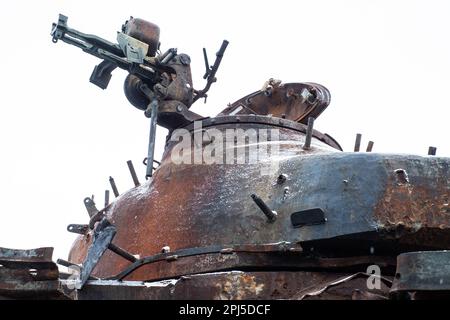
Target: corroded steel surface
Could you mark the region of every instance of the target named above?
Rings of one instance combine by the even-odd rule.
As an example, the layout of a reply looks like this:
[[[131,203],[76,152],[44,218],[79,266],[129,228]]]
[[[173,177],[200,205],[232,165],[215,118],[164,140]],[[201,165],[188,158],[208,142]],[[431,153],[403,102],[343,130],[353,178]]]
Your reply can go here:
[[[241,253],[237,252],[230,254],[207,254],[189,257],[180,257],[175,260],[161,260],[154,263],[139,265],[139,261],[133,265],[131,265],[123,271],[110,279],[130,279],[134,280],[141,279],[154,280],[208,272],[212,272],[226,270],[270,270],[276,268],[285,270],[319,269],[336,271],[368,266],[369,265],[375,264],[381,267],[395,267],[395,259],[391,257],[375,256],[355,256],[344,258],[322,258],[308,255],[283,253]]]
[[[106,214],[119,229],[115,241],[119,243],[126,243],[125,249],[134,254],[142,256],[154,254],[160,251],[162,247],[168,245],[173,249],[203,246],[213,244],[250,243],[254,240],[258,243],[270,242],[273,236],[252,239],[259,225],[266,228],[262,213],[258,213],[251,200],[245,202],[246,207],[252,208],[252,214],[240,216],[237,211],[224,215],[219,214],[217,208],[225,208],[223,201],[237,204],[242,201],[240,195],[234,193],[244,186],[250,188],[254,182],[260,180],[262,191],[266,185],[272,183],[276,173],[272,172],[270,176],[260,177],[261,165],[192,165],[188,164],[174,165],[170,160],[171,145],[167,149],[161,165],[155,173],[151,183],[143,185],[120,197],[106,210]],[[281,128],[279,141],[271,142],[279,144],[282,156],[289,157],[302,152],[298,150],[304,140],[304,133],[286,128]],[[233,231],[221,240],[223,230],[222,219],[232,219],[227,222],[232,223],[236,232],[244,231],[247,226],[255,225],[252,230],[247,230],[243,236],[246,240],[233,239]],[[70,261],[81,263],[84,257],[89,240],[85,237],[80,239],[70,256]],[[331,152],[335,150],[317,139],[313,139],[314,149],[303,153]],[[107,261],[109,256],[114,260],[116,274],[129,263],[119,260],[107,253],[103,259]],[[198,235],[208,228],[208,233],[214,235],[216,229],[222,229],[212,240]],[[241,123],[241,128],[255,128],[255,123]],[[205,212],[212,212],[211,219],[202,222]],[[270,165],[267,155],[263,164]],[[220,129],[224,130],[237,125],[233,124]],[[121,226],[122,224],[127,225],[127,233]],[[122,212],[118,214],[114,213],[118,208]],[[104,276],[113,274],[107,273],[99,273]],[[265,128],[264,122],[260,127]],[[254,181],[246,180],[251,177]],[[158,198],[151,196],[158,194]],[[151,234],[151,241],[147,236]],[[155,232],[157,229],[164,232]]]
[[[197,164],[175,164],[169,160],[176,143],[169,141],[161,164],[155,172],[152,180],[123,194],[105,210],[106,216],[118,229],[114,243],[132,253],[142,257],[156,255],[165,245],[174,250],[215,245],[252,244],[265,244],[287,241],[293,243],[300,242],[317,248],[330,247],[326,255],[354,255],[373,250],[396,255],[408,244],[413,249],[426,247],[440,249],[450,247],[449,235],[450,225],[447,208],[449,189],[449,158],[392,155],[371,153],[341,153],[314,137],[311,150],[303,150],[304,133],[285,127],[280,127],[280,139],[272,142],[280,146],[276,157],[270,154],[255,165]],[[208,255],[197,261],[193,258],[170,264],[166,261],[147,266],[130,275],[127,279],[145,280],[191,273],[191,269],[182,269],[191,263],[203,266],[197,270],[211,271],[222,263],[231,269],[240,265],[238,261],[227,263],[221,260],[231,261],[231,257],[221,257],[218,263]],[[132,263],[108,251],[102,258],[92,275],[103,277],[113,276],[129,267]],[[294,228],[290,219],[290,214],[312,208],[322,208],[327,219],[325,223]],[[240,121],[234,120],[230,123],[210,123],[208,128],[213,127],[222,131],[232,127],[249,128],[265,128],[268,124]],[[254,193],[258,194],[279,216],[271,224],[249,196]],[[80,236],[71,252],[70,261],[80,264],[83,260],[89,240]],[[262,259],[246,260],[246,268],[256,267],[262,261],[265,266],[283,266],[282,259],[275,261],[266,256]],[[285,182],[278,184],[278,177],[284,173],[287,177]],[[403,208],[401,200],[412,201]],[[261,174],[264,165],[268,165],[266,174]],[[410,241],[420,235],[421,242]],[[432,200],[435,205],[422,206]],[[407,172],[405,176],[396,169],[401,169]],[[271,167],[275,162],[279,166]],[[389,241],[382,245],[381,241]]]
[[[39,248],[27,250],[23,250],[4,248],[0,247],[0,261],[6,262],[25,262],[23,263],[32,262],[51,262],[53,252],[53,248],[49,247]]]
[[[267,86],[262,90],[250,94],[238,100],[230,105],[218,115],[220,116],[229,115],[244,115],[248,114],[265,115],[271,115],[275,117],[288,119],[306,124],[308,117],[312,117],[317,118],[326,108],[330,102],[330,92],[324,86],[313,83],[286,83],[273,86]]]
[[[251,272],[234,271],[230,272],[222,272],[194,275],[157,282],[146,283],[125,281],[126,282],[108,281],[89,281],[83,290],[72,292],[72,298],[80,300],[105,299],[121,299],[146,300],[150,299],[179,300],[187,299],[204,300],[246,300],[261,299],[265,300],[274,299],[311,299],[360,300],[387,299],[389,292],[389,287],[384,281],[379,289],[368,290],[366,284],[366,277],[347,273],[319,272],[291,272],[287,271],[269,272]]]
[[[317,260],[312,263],[331,269],[322,271],[260,271],[256,272],[230,271],[193,274],[198,271],[193,269],[200,264],[192,264],[189,276],[176,277],[165,280],[145,282],[138,281],[90,279],[82,289],[76,288],[73,276],[59,274],[55,265],[51,260],[51,248],[28,250],[14,250],[1,248],[0,260],[3,264],[0,268],[0,299],[63,299],[84,300],[109,299],[116,300],[125,299],[141,300],[155,299],[159,300],[202,299],[229,300],[260,299],[333,299],[358,300],[387,299],[391,282],[390,278],[382,277],[381,287],[368,289],[366,284],[369,274],[364,273],[365,265],[369,263],[385,263],[375,257],[352,257],[345,259],[331,259]],[[297,255],[300,251],[298,245],[276,244],[264,246],[241,246],[233,248],[235,252],[260,253],[273,253],[277,250],[282,249],[279,253],[290,252]],[[355,271],[345,270],[331,270],[337,265],[345,267],[353,266]],[[203,257],[198,263],[208,264],[208,257]],[[227,250],[224,256],[233,257],[233,252]],[[289,256],[281,255],[280,257],[290,261]],[[217,266],[210,266],[217,269]]]
[[[28,250],[18,250],[14,249],[0,248],[0,301],[2,297],[16,298],[39,299],[46,299],[50,298],[57,299],[62,299],[67,298],[57,290],[60,288],[58,268],[52,260],[52,256],[53,248],[40,248]]]
[[[392,292],[407,291],[411,292],[422,291],[445,291],[450,295],[450,251],[425,251],[421,252],[415,252],[403,253],[397,257],[397,268],[393,285],[391,289]]]
[[[389,174],[385,185],[385,189],[375,209],[375,215],[377,219],[377,225],[380,229],[384,229],[397,238],[402,238],[401,242],[434,247],[438,240],[444,249],[450,248],[450,158],[428,157],[419,158],[395,156],[395,161],[387,159],[383,161]]]

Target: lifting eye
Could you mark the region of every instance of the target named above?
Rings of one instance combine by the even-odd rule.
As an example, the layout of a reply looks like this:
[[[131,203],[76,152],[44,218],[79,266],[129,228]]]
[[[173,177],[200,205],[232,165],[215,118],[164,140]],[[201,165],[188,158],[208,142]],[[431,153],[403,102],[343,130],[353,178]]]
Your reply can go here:
[[[398,169],[394,170],[396,177],[397,182],[399,185],[408,184],[409,182],[409,180],[407,172],[403,169]]]

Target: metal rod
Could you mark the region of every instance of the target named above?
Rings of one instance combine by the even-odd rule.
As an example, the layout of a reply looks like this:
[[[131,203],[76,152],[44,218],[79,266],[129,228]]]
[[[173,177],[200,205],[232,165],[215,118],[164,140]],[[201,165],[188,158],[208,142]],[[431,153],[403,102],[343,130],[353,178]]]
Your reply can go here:
[[[436,155],[436,152],[437,148],[432,146],[430,146],[428,150],[428,155]]]
[[[119,193],[116,185],[114,180],[110,175],[109,180],[110,184],[115,197],[118,197],[119,195]]]
[[[374,143],[373,141],[369,141],[366,149],[366,152],[372,152],[372,150]]]
[[[63,259],[57,259],[56,263],[65,267],[71,268],[69,267],[75,266],[79,267],[79,265],[74,263],[72,263]]]
[[[139,186],[140,184],[140,183],[136,174],[133,164],[131,160],[128,160],[127,163],[128,167],[134,183],[135,187]]]
[[[203,77],[204,79],[208,79],[207,78],[211,70],[210,67],[208,60],[207,53],[205,48],[203,48],[203,54],[204,58],[205,66],[206,71]]]
[[[134,262],[138,259],[123,249],[111,243],[110,245],[109,243],[108,249],[109,249],[118,255],[131,262]]]
[[[277,216],[277,212],[270,209],[264,201],[259,197],[255,194],[252,194],[251,196],[253,200],[256,204],[266,216],[268,218],[268,222],[273,222],[275,221]]]
[[[356,136],[356,139],[354,148],[354,152],[358,152],[360,151],[360,147],[361,143],[362,134],[358,133]]]
[[[203,89],[198,91],[196,91],[196,94],[193,99],[193,102],[197,101],[198,99],[203,97],[207,97],[206,93],[208,92],[212,84],[216,82],[217,81],[216,77],[216,73],[219,67],[225,51],[229,43],[227,40],[223,40],[222,44],[219,50],[216,54],[216,59],[213,66],[209,68],[206,68],[210,71],[204,74],[206,75],[205,79],[207,79],[207,83]]]
[[[155,147],[156,129],[157,124],[158,106],[158,101],[157,99],[153,99],[151,103],[149,104],[148,108],[151,108],[151,118],[150,125],[149,142],[148,149],[146,175],[146,179],[147,179],[152,176],[153,169],[154,151]]]
[[[73,263],[70,262],[63,259],[57,259],[56,263],[60,265],[68,268],[72,268],[77,267],[75,268],[81,269],[81,265]],[[89,280],[98,280],[98,278],[93,276],[89,276]]]
[[[109,190],[105,190],[105,198],[104,207],[106,208],[109,204],[109,198],[110,194]]]
[[[308,150],[310,149],[312,137],[313,131],[314,120],[316,120],[312,117],[309,117],[308,120],[308,124],[306,134],[305,143],[303,147],[304,150]]]

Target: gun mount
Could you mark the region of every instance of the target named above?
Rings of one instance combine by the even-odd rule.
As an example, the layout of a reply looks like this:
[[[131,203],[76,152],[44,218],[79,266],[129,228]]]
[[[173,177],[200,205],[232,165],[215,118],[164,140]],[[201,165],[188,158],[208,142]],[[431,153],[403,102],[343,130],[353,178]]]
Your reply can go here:
[[[117,33],[117,43],[113,43],[94,35],[82,33],[67,26],[68,17],[60,14],[58,22],[53,24],[51,34],[54,44],[61,40],[66,43],[79,47],[85,52],[103,60],[99,65],[95,66],[90,78],[90,82],[105,90],[111,78],[111,72],[118,67],[129,72],[124,83],[124,93],[130,103],[137,108],[143,111],[148,118],[153,117],[151,122],[149,143],[147,177],[152,176],[152,169],[156,128],[156,123],[170,130],[203,118],[199,115],[188,110],[194,102],[203,97],[206,103],[207,94],[212,84],[217,81],[216,74],[229,41],[224,40],[218,52],[213,66],[209,66],[205,48],[203,50],[206,67],[204,78],[207,82],[203,90],[195,90],[193,86],[190,66],[191,60],[187,54],[178,54],[176,48],[171,48],[164,52],[157,54],[160,47],[159,37],[160,31],[158,26],[150,22],[132,17],[122,25],[122,31]]]
[[[207,69],[204,77],[206,84],[202,90],[193,89],[190,65],[191,61],[187,54],[177,52],[176,48],[171,48],[163,53],[159,52],[160,44],[159,39],[160,31],[158,26],[150,22],[140,19],[131,17],[122,27],[121,32],[117,32],[117,43],[113,43],[94,35],[83,33],[68,27],[66,16],[60,15],[57,23],[53,24],[51,34],[54,44],[59,40],[80,48],[85,52],[103,60],[100,64],[95,67],[90,78],[90,82],[105,90],[111,78],[111,72],[118,67],[129,73],[124,81],[124,92],[130,103],[137,108],[145,111],[146,116],[150,117],[151,111],[148,107],[154,98],[160,103],[158,124],[169,129],[173,129],[201,117],[187,110],[200,98],[206,98],[211,85],[217,81],[216,74],[229,41],[224,40],[217,54],[214,65],[209,67],[205,49],[204,48],[205,61]]]

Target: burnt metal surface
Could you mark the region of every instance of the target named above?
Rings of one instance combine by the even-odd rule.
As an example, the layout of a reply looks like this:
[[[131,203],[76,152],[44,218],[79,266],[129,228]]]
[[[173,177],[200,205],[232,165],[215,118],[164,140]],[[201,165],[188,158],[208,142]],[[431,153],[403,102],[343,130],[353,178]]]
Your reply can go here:
[[[390,292],[408,291],[410,292],[421,291],[446,291],[450,294],[450,251],[424,251],[420,252],[411,252],[400,254],[397,258],[397,268],[393,285]]]
[[[145,300],[151,299],[164,300],[179,300],[188,299],[201,300],[212,299],[216,300],[299,299],[302,293],[322,290],[321,294],[311,295],[303,299],[330,299],[343,300],[362,299],[366,300],[377,299],[386,299],[390,288],[383,282],[380,289],[368,290],[366,284],[366,278],[357,276],[347,273],[325,272],[311,272],[307,271],[299,272],[280,271],[274,272],[253,272],[231,271],[186,276],[178,279],[170,279],[156,282],[120,281],[106,280],[88,281],[84,289],[71,292],[72,298],[80,300],[111,299],[118,300],[122,299]],[[340,282],[332,286],[328,285],[334,282]],[[348,281],[342,281],[343,277]]]
[[[165,245],[175,250],[215,245],[226,246],[237,244],[262,244],[286,241],[294,243],[303,242],[327,241],[324,246],[333,244],[336,250],[354,255],[365,247],[367,252],[374,242],[392,241],[385,249],[395,255],[405,246],[416,248],[444,249],[450,246],[448,210],[449,180],[449,158],[392,155],[373,153],[341,153],[314,138],[310,150],[303,150],[304,133],[286,128],[280,128],[280,146],[278,167],[261,176],[264,161],[256,165],[186,164],[176,165],[170,161],[171,153],[176,143],[169,142],[162,163],[155,172],[152,180],[123,194],[105,210],[105,214],[117,228],[116,243],[127,251],[142,257],[156,255]],[[94,271],[93,276],[107,277],[114,276],[127,268],[130,264],[107,251]],[[324,211],[327,223],[293,228],[291,221],[291,213],[320,207]],[[265,217],[249,197],[256,192],[278,216],[275,222],[268,224]],[[134,280],[155,279],[162,274],[155,266],[137,272],[129,277]],[[219,122],[214,128],[222,131],[231,127],[258,128],[254,122],[223,124]],[[80,264],[79,258],[85,254],[82,243],[76,243],[69,260]],[[407,173],[407,182],[399,180],[396,171],[399,167]],[[287,179],[281,186],[277,181],[280,174],[287,174]],[[183,273],[175,267],[170,269],[175,274]],[[351,242],[351,246],[340,240],[344,238]],[[163,274],[170,278],[167,268]],[[286,186],[290,189],[287,197],[285,191]]]
[[[16,262],[20,263],[22,262],[26,263],[37,262],[47,262],[51,261],[52,256],[53,252],[53,248],[48,247],[26,250],[13,249],[5,248],[0,247],[0,261],[9,262],[13,263]]]
[[[326,108],[330,102],[330,93],[324,86],[313,83],[291,83],[281,84],[281,82],[275,83],[272,78],[265,84],[263,89],[250,94],[233,103],[221,112],[218,116],[235,115],[246,115],[250,114],[261,115],[269,115],[307,124],[308,117],[317,118]]]
[[[260,250],[264,246],[244,245],[243,246],[221,247],[216,246],[199,248],[183,249],[170,253],[163,253],[141,259],[130,265],[118,274],[107,279],[114,280],[135,280],[142,279],[151,280],[166,279],[185,275],[228,270],[271,270],[275,269],[284,270],[320,269],[324,271],[335,270],[349,270],[374,264],[384,268],[390,268],[395,267],[395,258],[387,256],[352,256],[340,258],[327,258],[299,252],[295,246],[288,250]]]
[[[385,300],[389,299],[389,289],[392,284],[392,279],[385,277],[380,277],[380,288],[368,289],[367,282],[370,276],[368,273],[360,272],[349,275],[345,275],[339,278],[327,282],[317,283],[297,293],[294,297],[295,299],[304,300],[349,300],[349,295],[351,295],[351,300]]]

